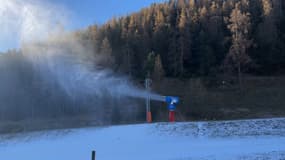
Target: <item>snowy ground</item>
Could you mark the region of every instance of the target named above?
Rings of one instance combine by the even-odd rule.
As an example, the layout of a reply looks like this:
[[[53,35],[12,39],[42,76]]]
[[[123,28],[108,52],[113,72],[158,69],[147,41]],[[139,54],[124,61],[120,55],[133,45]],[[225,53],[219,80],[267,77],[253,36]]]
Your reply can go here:
[[[277,160],[285,160],[285,118],[269,119],[238,121],[206,122],[195,122],[175,123],[171,124],[167,123],[148,124],[117,126],[94,128],[51,131],[47,132],[37,132],[25,134],[0,136],[0,160],[17,160],[21,159],[26,160],[85,160],[91,159],[91,150],[96,150],[96,160],[209,160],[240,160]]]

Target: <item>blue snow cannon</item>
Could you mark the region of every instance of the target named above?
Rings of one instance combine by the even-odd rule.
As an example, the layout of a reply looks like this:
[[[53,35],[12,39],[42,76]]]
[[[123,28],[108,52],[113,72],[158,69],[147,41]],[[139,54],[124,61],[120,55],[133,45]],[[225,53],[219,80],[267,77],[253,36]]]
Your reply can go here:
[[[175,113],[176,105],[179,101],[179,99],[180,98],[171,96],[167,96],[166,95],[165,100],[168,105],[169,115],[169,122],[175,122]]]

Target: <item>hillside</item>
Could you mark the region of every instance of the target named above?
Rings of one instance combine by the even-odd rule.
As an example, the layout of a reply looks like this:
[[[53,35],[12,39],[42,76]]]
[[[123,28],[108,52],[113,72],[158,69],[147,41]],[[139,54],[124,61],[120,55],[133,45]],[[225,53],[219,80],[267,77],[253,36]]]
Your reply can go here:
[[[215,119],[230,119],[254,117],[272,117],[284,115],[284,94],[283,90],[285,61],[285,18],[284,13],[285,3],[281,0],[259,0],[255,1],[243,0],[213,0],[209,1],[205,0],[198,1],[194,0],[171,0],[164,3],[156,4],[124,17],[114,18],[105,24],[89,26],[87,30],[78,31],[77,35],[82,38],[82,43],[91,44],[94,50],[94,54],[106,55],[109,59],[103,66],[110,67],[117,72],[129,75],[136,81],[142,82],[146,77],[150,77],[153,82],[152,87],[154,91],[167,95],[179,95],[183,100],[178,109],[180,116],[180,120]],[[153,103],[156,120],[165,120],[166,110],[162,104]],[[158,110],[156,106],[161,106]]]
[[[45,39],[31,43],[23,43],[19,50],[11,50],[0,55],[0,112],[1,128],[0,133],[15,132],[20,132],[28,130],[127,123],[136,123],[145,121],[145,105],[144,96],[133,98],[133,90],[143,92],[145,78],[152,78],[152,91],[164,95],[178,95],[182,100],[177,109],[177,117],[178,121],[199,120],[218,120],[248,118],[281,117],[285,115],[284,83],[285,55],[285,18],[284,14],[285,2],[281,0],[258,0],[254,1],[244,0],[171,0],[163,3],[154,4],[135,13],[120,17],[115,17],[104,24],[100,25],[95,24],[77,31],[57,33]],[[152,102],[153,121],[167,121],[167,113],[164,103]]]

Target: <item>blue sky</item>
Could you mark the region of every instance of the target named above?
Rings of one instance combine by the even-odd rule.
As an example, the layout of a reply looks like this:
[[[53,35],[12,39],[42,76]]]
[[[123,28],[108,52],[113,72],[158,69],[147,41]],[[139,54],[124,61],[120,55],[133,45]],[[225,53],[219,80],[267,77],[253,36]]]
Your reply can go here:
[[[114,16],[122,16],[132,12],[139,11],[141,8],[146,7],[155,2],[163,2],[166,0],[72,0],[74,1],[68,0],[48,0],[53,3],[57,3],[62,5],[69,9],[73,13],[74,19],[77,21],[72,25],[75,25],[71,28],[81,28],[87,26],[91,24],[98,23],[102,24],[103,23]]]
[[[117,17],[126,15],[130,13],[138,11],[142,8],[146,7],[155,2],[163,2],[167,0],[43,0],[49,3],[62,6],[71,12],[71,21],[69,24],[68,29],[78,29],[86,27],[92,24],[102,24],[111,18],[115,16]],[[19,41],[16,36],[13,36],[13,34],[8,33],[0,35],[0,52],[5,51],[12,48],[17,48],[19,45]]]

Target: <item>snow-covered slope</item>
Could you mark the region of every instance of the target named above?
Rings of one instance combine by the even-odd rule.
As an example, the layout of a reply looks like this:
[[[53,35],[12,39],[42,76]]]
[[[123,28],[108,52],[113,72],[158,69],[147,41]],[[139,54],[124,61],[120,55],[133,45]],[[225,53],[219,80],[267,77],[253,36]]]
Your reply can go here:
[[[18,135],[12,138],[10,136],[2,136],[0,144],[0,160],[82,160],[91,159],[91,150],[96,150],[96,160],[197,160],[218,159],[216,160],[226,159],[224,160],[239,159],[247,160],[252,159],[285,159],[285,119],[269,119],[238,121],[206,122],[164,123],[116,126],[93,128],[51,131],[47,132],[38,132]]]

